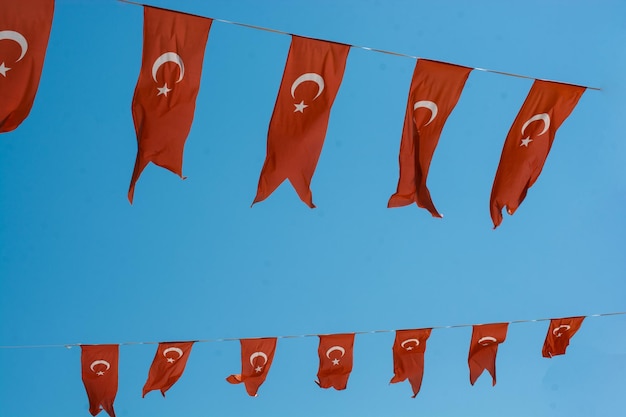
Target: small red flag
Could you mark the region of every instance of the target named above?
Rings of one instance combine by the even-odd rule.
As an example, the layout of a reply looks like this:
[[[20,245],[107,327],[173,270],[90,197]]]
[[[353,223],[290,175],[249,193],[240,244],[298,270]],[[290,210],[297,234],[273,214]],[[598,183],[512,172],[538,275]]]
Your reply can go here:
[[[328,125],[331,108],[341,83],[350,46],[341,44],[293,36],[283,76],[268,131],[266,158],[260,175],[257,193],[252,205],[265,199],[286,179],[290,181],[302,201],[314,209],[310,185],[323,145]]]
[[[182,178],[183,150],[194,116],[196,98],[199,90],[205,48],[212,21],[211,19],[144,6],[144,31],[142,64],[132,103],[132,111],[138,144],[138,151],[128,194],[129,202],[133,201],[135,184],[145,167],[151,162],[169,170]]]
[[[580,328],[585,317],[573,317],[556,319],[552,319],[546,336],[542,350],[542,356],[545,357],[550,358],[554,356],[565,354],[570,341],[570,340]]]
[[[98,414],[102,409],[108,413],[110,417],[115,417],[113,404],[117,393],[118,383],[119,345],[115,344],[109,344],[105,345],[81,345],[81,360],[82,378],[87,394],[89,401],[89,411],[93,417]]]
[[[430,164],[446,120],[456,105],[469,75],[472,69],[456,65],[420,59],[416,64],[410,88],[401,141],[399,157],[400,174],[396,193],[389,198],[388,208],[405,206],[415,202],[420,207],[427,209],[433,217],[443,217],[435,208],[426,184]]]
[[[240,339],[241,348],[242,368],[241,374],[234,374],[227,377],[226,379],[229,383],[234,384],[244,383],[247,393],[251,396],[257,396],[257,392],[260,386],[264,383],[272,363],[277,343],[277,338],[260,338],[256,339]]]
[[[54,0],[21,0],[17,1],[0,1],[0,90],[2,97],[0,101],[0,133],[12,131],[17,128],[30,113],[38,87],[41,75],[54,13]]]
[[[468,361],[470,372],[470,381],[472,386],[485,369],[492,375],[492,385],[496,385],[496,357],[499,344],[505,341],[508,327],[508,323],[496,323],[494,324],[474,325],[469,352]]]
[[[397,330],[394,344],[392,348],[393,358],[394,376],[389,383],[397,383],[408,379],[411,385],[414,395],[411,397],[415,398],[421,387],[424,369],[424,355],[426,348],[426,343],[431,333],[431,328],[426,329],[406,330]]]
[[[584,87],[545,81],[535,80],[533,85],[506,138],[492,188],[490,203],[491,218],[496,229],[502,222],[502,210],[505,206],[509,215],[513,214],[525,198],[528,190],[539,177],[552,145],[557,130],[573,110],[585,90]]]
[[[148,378],[143,388],[142,398],[151,390],[160,390],[163,396],[165,396],[165,392],[171,388],[178,380],[182,376],[194,342],[170,342],[166,343],[159,343],[156,353],[149,372]]]
[[[338,390],[345,390],[353,365],[353,348],[355,335],[351,333],[349,334],[321,335],[318,348],[319,363],[319,367],[317,375],[318,379],[316,382],[320,387],[325,389],[332,387]]]

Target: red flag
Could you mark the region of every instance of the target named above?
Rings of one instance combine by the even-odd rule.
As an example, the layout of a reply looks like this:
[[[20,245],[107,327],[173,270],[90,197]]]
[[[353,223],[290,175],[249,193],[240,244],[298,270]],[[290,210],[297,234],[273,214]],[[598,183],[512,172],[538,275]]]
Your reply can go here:
[[[413,389],[413,398],[415,398],[421,387],[424,368],[424,355],[426,348],[426,342],[430,335],[432,329],[427,329],[405,330],[397,330],[394,344],[392,348],[393,354],[394,376],[389,383],[397,383],[408,379]]]
[[[320,155],[326,134],[331,108],[341,83],[350,46],[317,40],[293,36],[284,72],[268,132],[266,157],[259,180],[257,194],[252,204],[265,200],[286,178],[290,181],[302,201],[314,209],[310,187],[310,183]]]
[[[138,151],[128,194],[129,202],[133,201],[135,184],[145,167],[151,162],[169,170],[182,178],[183,150],[194,116],[196,98],[199,90],[204,52],[212,20],[206,18],[144,6],[144,37],[141,69],[133,98],[132,109],[138,144]]]
[[[93,417],[98,414],[102,409],[108,413],[110,417],[115,417],[113,405],[117,392],[118,382],[119,345],[115,344],[107,345],[81,345],[81,360],[82,378],[89,400],[89,411]]]
[[[580,317],[574,317],[555,319],[552,318],[542,350],[542,356],[545,357],[550,358],[554,356],[565,354],[570,341],[570,340],[580,328],[584,319],[584,316]]]
[[[497,324],[474,325],[473,330],[468,359],[470,374],[470,381],[472,386],[485,369],[492,375],[492,385],[496,385],[496,357],[499,344],[505,341],[508,327],[508,323],[495,323]]]
[[[491,217],[494,224],[494,229],[499,226],[502,221],[502,210],[506,205],[508,214],[512,215],[523,201],[529,188],[534,184],[541,172],[553,142],[557,130],[570,114],[585,91],[585,87],[535,80],[533,85],[506,138],[493,185],[490,202]]]
[[[227,377],[226,379],[229,383],[234,384],[244,383],[247,393],[251,396],[257,396],[257,392],[260,386],[264,383],[272,363],[277,343],[277,338],[260,338],[256,339],[240,339],[241,348],[242,368],[241,374],[234,374]]]
[[[342,390],[346,389],[348,379],[353,367],[353,348],[355,335],[351,333],[349,334],[319,335],[320,340],[318,348],[319,362],[319,367],[317,375],[318,379],[316,382],[321,388],[328,388],[332,387],[338,390]]]
[[[0,1],[0,91],[2,95],[0,102],[0,133],[12,131],[17,128],[28,115],[31,110],[39,84],[53,18],[54,8],[54,0],[22,0],[18,1]]]
[[[405,206],[415,202],[419,207],[426,208],[433,217],[443,217],[435,208],[426,184],[430,164],[445,122],[457,103],[469,75],[472,69],[456,65],[419,59],[416,64],[410,88],[399,154],[400,175],[396,193],[389,198],[388,208]]]
[[[160,390],[163,396],[165,396],[165,392],[171,388],[178,380],[182,376],[194,342],[170,342],[166,343],[159,343],[156,353],[149,372],[148,378],[143,388],[142,398],[151,390]]]

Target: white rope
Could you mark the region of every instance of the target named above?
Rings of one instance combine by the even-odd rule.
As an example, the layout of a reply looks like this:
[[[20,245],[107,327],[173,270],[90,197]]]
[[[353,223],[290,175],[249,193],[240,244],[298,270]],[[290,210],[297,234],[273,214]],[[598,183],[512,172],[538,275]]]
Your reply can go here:
[[[211,19],[218,22],[240,26],[258,30],[292,36],[302,36],[278,30],[242,23],[226,20],[190,14],[190,15],[203,18]],[[382,53],[392,55],[414,59],[420,59],[420,57],[396,52],[362,46],[353,45],[340,42],[318,39],[323,41],[339,43],[352,47],[374,52]],[[475,67],[474,70],[485,72],[520,78],[563,83],[560,81],[541,79],[524,75],[501,71]],[[117,0],[124,3],[141,6],[159,8],[152,6],[128,0]],[[579,86],[591,90],[602,91],[601,88],[585,86]],[[178,13],[185,13],[174,10],[163,8],[160,9]],[[564,83],[564,84],[575,85],[570,83]],[[310,38],[314,40],[318,38]]]
[[[329,334],[301,334],[299,335],[292,335],[270,336],[258,337],[236,338],[222,338],[210,339],[188,340],[197,343],[211,343],[237,341],[245,339],[275,338],[280,339],[294,338],[315,337],[323,335],[331,335]],[[82,345],[86,343],[68,343],[64,344],[23,345],[14,345],[0,346],[0,349],[16,349],[39,348],[55,348],[64,347],[68,349]],[[425,327],[421,328],[440,329],[447,329],[467,327],[471,327],[479,324],[458,324],[452,325]],[[559,318],[541,318],[535,319],[516,320],[508,322],[509,324],[528,323],[547,321]],[[394,329],[387,330],[375,330],[348,332],[355,334],[365,334],[388,333],[398,331]],[[119,345],[136,345],[157,344],[161,342],[149,341],[142,341],[138,342],[129,342],[111,343]],[[586,316],[577,316],[580,317],[602,317],[620,315],[626,314],[626,311],[622,312],[618,312],[594,314]]]

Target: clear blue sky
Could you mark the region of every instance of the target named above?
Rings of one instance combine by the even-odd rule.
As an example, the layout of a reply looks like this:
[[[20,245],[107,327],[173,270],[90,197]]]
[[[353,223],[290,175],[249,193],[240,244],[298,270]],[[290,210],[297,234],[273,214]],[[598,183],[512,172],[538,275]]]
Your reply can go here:
[[[543,172],[519,210],[494,231],[489,214],[489,194],[506,135],[533,81],[474,70],[443,131],[427,182],[435,203],[445,217],[437,220],[418,207],[385,208],[398,180],[398,150],[414,59],[352,48],[312,185],[315,209],[309,209],[286,182],[266,200],[251,207],[265,155],[267,130],[290,43],[289,36],[215,22],[209,35],[194,122],[184,153],[184,180],[151,164],[138,182],[133,206],[125,199],[137,149],[130,106],[141,63],[143,8],[110,0],[58,0],[39,90],[30,116],[16,131],[0,135],[0,346],[184,340],[335,333],[483,323],[624,311],[626,306],[625,212],[626,200],[626,3],[619,1],[329,1],[248,1],[153,0],[152,5],[318,38],[477,67],[602,88],[587,92],[559,130]],[[498,384],[493,388],[487,374],[470,386],[467,357],[472,328],[436,329],[429,338],[422,391],[413,400],[408,382],[391,385],[393,332],[356,335],[353,371],[346,391],[322,390],[314,383],[318,366],[316,337],[279,339],[271,372],[256,398],[247,397],[243,386],[227,384],[225,377],[240,370],[239,342],[196,343],[183,376],[164,399],[156,392],[140,397],[157,345],[121,345],[119,389],[115,405],[118,416],[536,416],[612,416],[626,408],[626,316],[587,318],[564,356],[546,360],[540,356],[548,322],[512,324],[497,359]],[[80,373],[80,348],[0,349],[0,415],[14,417],[50,416],[88,417],[88,404]]]

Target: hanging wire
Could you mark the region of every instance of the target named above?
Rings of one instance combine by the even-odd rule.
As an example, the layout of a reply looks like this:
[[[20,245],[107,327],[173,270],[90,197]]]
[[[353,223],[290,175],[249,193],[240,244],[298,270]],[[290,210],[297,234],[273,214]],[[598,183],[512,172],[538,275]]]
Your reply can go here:
[[[128,0],[117,0],[120,2],[145,7],[151,7],[172,12],[187,14],[192,16],[211,19],[218,22],[269,32],[292,36],[302,36],[282,31],[264,27],[248,24],[231,21],[222,19],[214,18],[181,12],[170,9],[157,7]],[[519,74],[483,68],[477,67],[472,67],[473,70],[520,78],[534,80],[562,83],[561,81],[542,79]],[[420,59],[420,57],[406,54],[363,46],[341,43],[351,47],[385,54],[414,59]],[[603,90],[600,88],[587,86],[577,85],[590,90],[601,91]],[[314,39],[330,42],[337,42],[315,38],[311,38]],[[575,85],[570,83],[565,83],[563,84]]]
[[[239,341],[245,339],[257,339],[270,337],[280,339],[314,337],[333,334],[302,334],[298,335],[291,335],[271,336],[257,337],[235,338],[223,338],[207,339],[189,340],[195,343],[207,343],[226,342]],[[16,349],[39,348],[55,348],[64,347],[69,349],[83,345],[85,343],[68,343],[66,344],[23,345],[0,346],[0,349]],[[568,316],[568,317],[516,320],[508,322],[509,324],[530,323],[546,321],[562,318],[575,317],[575,316]],[[480,324],[457,324],[452,325],[425,327],[420,328],[429,328],[434,330],[443,329],[461,328],[466,327],[472,327]],[[388,333],[398,331],[395,329],[388,329],[384,330],[375,330],[348,332],[354,334],[367,334]],[[154,341],[148,341],[132,342],[127,342],[113,343],[121,346],[126,345],[148,345],[161,343]],[[586,316],[576,316],[578,317],[602,317],[620,315],[626,314],[626,311],[622,312],[617,312],[594,314]]]

